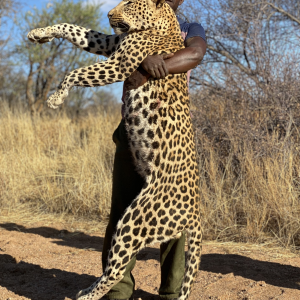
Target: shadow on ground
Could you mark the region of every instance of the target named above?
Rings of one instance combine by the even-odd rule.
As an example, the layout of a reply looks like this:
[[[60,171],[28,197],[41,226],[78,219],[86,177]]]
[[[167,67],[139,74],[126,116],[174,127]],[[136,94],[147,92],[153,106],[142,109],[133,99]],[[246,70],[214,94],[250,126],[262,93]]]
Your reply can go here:
[[[263,281],[271,285],[285,288],[300,289],[300,268],[278,263],[257,260],[246,257],[245,256],[229,254],[206,254],[202,256],[200,270],[215,273],[227,274],[232,273],[236,276],[239,276],[256,281]]]
[[[0,226],[1,227],[8,231],[16,231],[24,233],[33,234],[39,235],[45,238],[55,239],[54,243],[61,246],[65,246],[77,248],[81,249],[92,248],[98,251],[102,251],[103,244],[104,238],[96,236],[88,235],[82,232],[71,232],[67,230],[59,230],[54,228],[48,227],[39,227],[27,228],[21,225],[14,223],[2,223]]]
[[[67,230],[59,230],[54,228],[48,227],[39,227],[27,228],[21,225],[14,223],[1,223],[0,227],[8,231],[15,231],[24,233],[33,234],[39,235],[45,238],[55,239],[51,242],[61,246],[66,246],[79,249],[92,249],[95,251],[103,252],[102,251],[104,241],[103,237],[88,235],[82,232],[71,232]],[[139,252],[137,256],[137,260],[145,260],[154,259],[159,261],[159,249],[147,247]]]
[[[15,258],[3,253],[0,257],[0,285],[16,293],[27,297],[33,300],[52,299],[63,300],[66,296],[72,298],[75,292],[90,285],[97,278],[89,275],[78,275],[80,274],[54,269],[49,270],[41,268],[40,266],[24,262],[16,263]],[[201,263],[200,270],[212,273],[220,273],[225,275],[231,273],[238,276],[256,281],[264,281],[268,284],[284,288],[296,289],[300,290],[300,268],[273,262],[262,261],[253,259],[239,255],[227,254],[203,254]],[[103,241],[102,237],[88,235],[82,232],[73,233],[66,230],[61,231],[50,227],[26,228],[24,226],[13,223],[0,224],[4,230],[35,234],[48,238],[57,239],[52,242],[60,245],[83,249],[88,248],[93,248],[101,252]],[[146,248],[138,254],[138,260],[145,260],[152,259],[159,260],[159,249],[151,248]],[[156,296],[143,291],[136,291],[138,297],[149,299],[158,299]],[[53,290],[55,290],[55,295],[62,295],[52,298]],[[42,297],[40,290],[43,286]]]
[[[87,287],[93,283],[97,278],[94,276],[84,274],[80,275],[76,273],[54,269],[45,269],[35,264],[27,263],[22,261],[18,263],[15,258],[7,254],[0,254],[0,286],[4,287],[20,296],[26,297],[32,300],[63,300],[67,297],[68,298],[75,299],[75,295],[78,291]],[[153,300],[159,300],[158,296],[142,290],[137,290],[135,293],[135,297],[142,297],[142,299]]]
[[[26,297],[33,300],[47,300],[51,299],[59,300],[63,300],[67,297],[75,300],[75,294],[81,289],[85,288],[95,281],[96,277],[84,274],[80,275],[76,273],[64,271],[57,269],[46,269],[42,268],[38,265],[27,263],[22,261],[18,263],[16,261],[12,256],[5,254],[0,255],[0,268],[1,272],[0,277],[0,286],[4,287],[18,295]]]

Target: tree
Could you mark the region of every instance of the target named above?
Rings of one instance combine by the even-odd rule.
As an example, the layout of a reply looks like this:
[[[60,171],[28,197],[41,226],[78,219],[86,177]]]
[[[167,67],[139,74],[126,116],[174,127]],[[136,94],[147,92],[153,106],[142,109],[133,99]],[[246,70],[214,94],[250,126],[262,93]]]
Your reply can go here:
[[[207,89],[212,93],[224,94],[230,92],[231,96],[239,99],[242,93],[244,98],[258,105],[271,100],[285,107],[290,104],[290,98],[287,93],[285,100],[278,96],[283,89],[288,90],[288,85],[298,83],[299,63],[300,58],[299,53],[300,48],[299,44],[300,4],[298,0],[271,0],[267,1],[255,0],[192,0],[186,2],[184,14],[188,20],[201,22],[205,27],[208,40],[208,51],[203,63],[193,77],[193,81],[196,86]]]
[[[266,2],[266,5],[271,7],[275,11],[280,14],[287,19],[288,19],[293,22],[294,22],[298,25],[300,25],[300,6],[297,0],[293,0],[291,1],[280,1]]]
[[[13,8],[14,2],[13,0],[1,0],[0,3],[0,21],[1,23],[2,18],[12,12]],[[0,26],[1,28],[1,24],[0,22]]]
[[[16,11],[19,4],[14,0],[0,0],[0,34],[1,32],[0,39],[0,53],[2,53],[3,49],[6,44],[7,40],[3,40],[2,31],[2,25],[6,23],[6,20],[4,20],[4,17],[11,17]]]
[[[102,16],[100,9],[100,5],[94,5],[85,3],[81,1],[77,2],[70,0],[63,0],[61,1],[55,0],[40,11],[35,8],[32,12],[27,12],[17,25],[21,29],[22,41],[17,47],[16,52],[16,57],[21,63],[25,65],[25,70],[28,74],[26,82],[26,98],[32,114],[40,113],[42,111],[45,101],[49,95],[58,85],[65,75],[73,69],[92,64],[99,58],[82,51],[76,48],[67,41],[54,39],[52,42],[41,45],[34,45],[27,40],[27,33],[33,29],[61,23],[67,23],[80,25],[87,28],[98,29],[101,22]],[[80,106],[83,98],[90,98],[93,92],[82,89],[77,89],[73,95],[72,102]],[[102,32],[107,32],[107,28],[102,28]]]
[[[7,98],[7,94],[12,94],[16,92],[11,89],[11,82],[17,79],[20,79],[20,74],[14,74],[14,76],[10,76],[13,74],[13,69],[12,65],[9,60],[10,54],[11,54],[8,48],[9,35],[7,31],[3,30],[3,26],[9,18],[13,16],[16,11],[18,4],[15,0],[0,0],[0,100],[4,99],[8,100]]]

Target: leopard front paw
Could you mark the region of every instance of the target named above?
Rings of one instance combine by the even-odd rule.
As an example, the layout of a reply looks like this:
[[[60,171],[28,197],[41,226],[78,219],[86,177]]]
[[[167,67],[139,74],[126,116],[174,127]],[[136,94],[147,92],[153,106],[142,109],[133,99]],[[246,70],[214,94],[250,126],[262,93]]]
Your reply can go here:
[[[63,104],[63,103],[65,99],[68,95],[68,90],[66,89],[57,91],[52,95],[48,98],[47,103],[48,107],[53,109],[57,109],[59,106],[59,105]]]
[[[39,43],[41,44],[52,41],[55,37],[51,31],[47,28],[36,28],[38,29],[33,29],[33,30],[29,32],[27,36],[30,41],[34,43]]]

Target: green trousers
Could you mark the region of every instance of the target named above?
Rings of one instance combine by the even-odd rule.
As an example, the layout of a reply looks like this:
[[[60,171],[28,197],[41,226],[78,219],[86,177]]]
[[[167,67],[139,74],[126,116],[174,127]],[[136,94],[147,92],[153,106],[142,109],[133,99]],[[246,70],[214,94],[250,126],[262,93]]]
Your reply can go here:
[[[116,149],[113,172],[113,184],[111,210],[108,224],[105,235],[102,256],[103,272],[105,268],[108,254],[111,244],[111,240],[114,233],[117,223],[124,213],[125,209],[129,206],[142,189],[144,182],[143,178],[136,172],[132,157],[129,148],[126,130],[124,124],[123,119],[113,134],[113,140],[116,145]],[[161,283],[159,293],[161,299],[172,299],[178,297],[184,275],[185,263],[185,254],[184,250],[185,242],[185,234],[183,234],[180,239],[172,240],[167,243],[161,244],[160,251],[161,275]],[[108,299],[129,299],[133,293],[135,284],[133,276],[131,272],[134,267],[136,262],[135,256],[128,264],[123,279],[113,287],[107,295]]]

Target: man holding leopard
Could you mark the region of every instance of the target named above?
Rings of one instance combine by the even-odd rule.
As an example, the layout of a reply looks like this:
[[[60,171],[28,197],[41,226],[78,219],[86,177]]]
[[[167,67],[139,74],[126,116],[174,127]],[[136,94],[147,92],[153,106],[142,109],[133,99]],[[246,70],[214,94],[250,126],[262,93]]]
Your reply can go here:
[[[134,89],[145,83],[150,76],[154,78],[164,78],[169,74],[173,74],[187,72],[188,79],[187,86],[189,82],[190,71],[197,66],[202,60],[206,51],[206,38],[204,30],[200,24],[194,23],[188,23],[177,17],[185,44],[186,48],[178,51],[175,55],[153,56],[149,56],[142,62],[141,67],[126,80],[124,84],[123,99],[126,90]],[[125,128],[123,119],[114,133],[113,138],[117,148],[115,156],[113,182],[113,192],[110,219],[108,226],[106,230],[102,259],[103,271],[104,271],[108,252],[113,234],[117,223],[127,207],[141,190],[144,183],[143,179],[136,171],[129,147]],[[167,243],[161,244],[160,249],[161,277],[161,285],[159,289],[159,294],[161,299],[174,300],[178,297],[184,275],[185,261],[185,233],[178,239],[172,240]],[[131,272],[135,265],[136,260],[134,257],[129,263],[126,269],[123,279],[111,289],[107,296],[109,300],[125,299],[129,299],[134,290],[134,279]],[[177,9],[185,0],[170,0],[165,2],[176,12]]]
[[[194,135],[190,119],[186,72],[197,65],[203,58],[206,48],[204,29],[198,24],[189,24],[178,18],[182,33],[185,38],[184,44],[173,12],[184,0],[159,0],[124,0],[108,14],[110,22],[117,35],[109,36],[74,25],[60,24],[32,31],[27,35],[31,41],[41,43],[50,41],[54,38],[65,38],[78,47],[90,52],[107,56],[107,61],[73,71],[67,75],[60,85],[58,91],[49,98],[48,105],[54,109],[62,103],[73,86],[98,86],[125,80],[123,119],[114,134],[114,140],[117,146],[114,165],[112,206],[109,224],[107,228],[103,252],[103,275],[89,288],[79,293],[77,299],[99,299],[107,293],[109,299],[128,299],[133,294],[134,282],[131,271],[134,266],[136,253],[145,246],[157,242],[164,243],[161,248],[162,281],[159,292],[161,299],[187,299],[197,270],[200,259],[202,232],[199,209],[199,178],[195,152]],[[189,231],[187,266],[184,271],[184,255],[185,231]],[[179,233],[182,238],[176,239]]]

